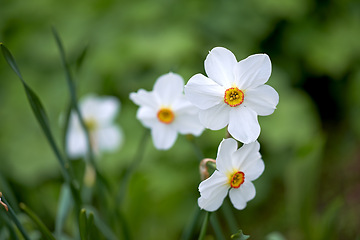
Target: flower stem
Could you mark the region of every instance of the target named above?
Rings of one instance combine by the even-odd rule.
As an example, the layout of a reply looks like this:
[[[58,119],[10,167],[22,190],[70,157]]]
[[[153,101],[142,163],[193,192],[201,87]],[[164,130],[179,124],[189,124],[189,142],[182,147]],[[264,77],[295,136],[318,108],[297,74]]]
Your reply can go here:
[[[201,229],[200,234],[198,240],[204,240],[206,233],[209,220],[210,214],[210,212],[206,212],[206,213]]]
[[[203,160],[204,159],[204,155],[202,151],[199,147],[195,141],[195,140],[194,136],[189,135],[187,136],[186,137],[189,142],[190,142],[193,149],[199,161]]]
[[[10,216],[10,217],[13,221],[23,236],[25,240],[30,240],[30,238],[25,230],[18,219],[14,211],[11,206],[7,201],[5,197],[4,198],[3,194],[1,200],[6,204],[8,208],[8,212]]]
[[[182,240],[189,240],[198,222],[199,216],[200,218],[200,213],[201,213],[200,209],[196,204],[196,208],[192,218],[190,222],[185,228],[182,234],[181,239]]]
[[[136,167],[139,165],[144,155],[144,151],[147,140],[150,135],[150,130],[146,129],[143,135],[139,144],[136,152],[134,156],[134,158],[126,170],[126,171],[123,177],[119,191],[117,197],[117,204],[120,205],[123,200],[126,193],[127,186],[131,176]]]

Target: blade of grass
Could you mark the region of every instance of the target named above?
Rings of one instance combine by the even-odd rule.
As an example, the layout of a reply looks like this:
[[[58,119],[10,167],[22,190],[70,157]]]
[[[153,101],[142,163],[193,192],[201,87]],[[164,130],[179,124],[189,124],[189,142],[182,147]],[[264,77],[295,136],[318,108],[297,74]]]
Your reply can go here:
[[[23,78],[18,67],[14,58],[9,50],[0,42],[0,46],[4,57],[12,69],[20,79],[22,83],[29,102],[34,114],[50,145],[60,165],[62,174],[66,182],[70,185],[71,191],[76,202],[79,207],[81,203],[80,195],[75,186],[71,180],[68,170],[69,165],[66,160],[61,153],[53,137],[49,124],[48,118],[44,108],[40,100],[33,90],[30,88]]]
[[[13,209],[9,203],[7,201],[4,195],[2,195],[1,200],[7,205],[8,209],[8,214],[10,218],[14,223],[17,227],[21,233],[25,240],[30,240],[30,239],[27,233],[24,228],[21,224],[16,215]]]
[[[65,184],[64,183],[61,189],[60,194],[59,204],[56,216],[55,227],[55,233],[58,238],[62,235],[63,227],[67,217],[73,204],[69,187]]]
[[[86,210],[85,209],[81,209],[79,216],[79,228],[80,236],[81,240],[87,240],[87,232],[88,230],[87,225],[87,221]]]
[[[20,207],[30,218],[38,227],[43,236],[44,237],[49,240],[55,240],[55,238],[50,231],[36,214],[29,208],[23,203],[20,203],[19,205]]]
[[[201,229],[200,234],[198,240],[204,240],[205,238],[205,236],[207,231],[208,221],[209,223],[210,212],[208,212],[206,211],[205,215]]]
[[[108,191],[110,191],[110,185],[106,178],[102,175],[97,166],[93,149],[91,142],[90,137],[89,131],[86,125],[81,112],[79,108],[77,100],[76,87],[73,79],[71,73],[70,68],[66,59],[65,51],[61,40],[59,35],[53,26],[52,30],[56,43],[60,53],[61,60],[65,73],[65,75],[69,90],[71,102],[71,106],[72,108],[78,116],[81,125],[83,129],[86,136],[87,146],[88,147],[87,158],[90,163],[94,168],[100,182],[105,186]]]

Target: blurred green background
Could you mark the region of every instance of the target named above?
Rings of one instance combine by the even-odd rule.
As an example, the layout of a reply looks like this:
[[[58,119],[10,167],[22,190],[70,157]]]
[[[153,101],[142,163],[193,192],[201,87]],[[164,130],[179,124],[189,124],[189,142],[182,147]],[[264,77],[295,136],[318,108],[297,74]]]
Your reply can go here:
[[[181,1],[169,0],[122,1],[106,0],[72,1],[38,0],[30,1],[0,0],[0,39],[14,55],[25,79],[40,97],[48,113],[54,133],[60,144],[62,129],[59,118],[64,112],[70,99],[57,48],[50,28],[54,26],[61,36],[79,88],[79,96],[89,93],[118,96],[123,105],[116,122],[124,129],[125,143],[117,152],[104,154],[99,162],[100,170],[116,185],[120,185],[120,175],[136,153],[145,128],[135,119],[137,107],[129,99],[129,93],[142,88],[150,91],[157,77],[170,71],[176,72],[184,77],[185,82],[196,73],[204,73],[203,62],[209,50],[216,46],[227,47],[240,60],[254,53],[267,53],[272,60],[273,72],[268,83],[278,91],[281,98],[274,115],[259,118],[262,129],[260,136],[261,150],[266,167],[264,174],[255,182],[257,194],[244,211],[233,211],[235,218],[230,220],[253,239],[331,239],[360,239],[360,42],[360,2],[355,0],[185,0]],[[31,111],[21,84],[4,59],[0,56],[0,175],[0,191],[10,195],[10,188],[16,201],[26,203],[53,231],[62,179],[58,163],[52,153]],[[175,146],[168,151],[157,151],[150,142],[144,146],[145,156],[130,181],[129,190],[123,207],[133,239],[179,239],[185,227],[191,220],[197,207],[199,177],[197,156],[185,136],[179,136]],[[225,130],[215,131],[206,130],[196,141],[207,157],[215,158],[218,145],[225,134]],[[237,231],[228,227],[222,210],[213,216],[224,226],[222,230],[226,239]],[[82,66],[76,69],[75,59],[87,45],[88,50]],[[74,232],[70,219],[65,231],[70,235]],[[209,236],[214,231],[209,226]]]

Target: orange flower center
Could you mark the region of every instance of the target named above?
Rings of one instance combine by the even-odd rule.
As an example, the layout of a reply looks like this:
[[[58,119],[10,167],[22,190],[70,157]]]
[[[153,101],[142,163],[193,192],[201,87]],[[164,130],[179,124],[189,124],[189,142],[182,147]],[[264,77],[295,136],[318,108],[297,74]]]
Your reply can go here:
[[[157,119],[158,118],[160,122],[167,124],[168,124],[172,123],[175,117],[173,111],[169,108],[162,108],[158,111],[157,115]]]
[[[244,183],[245,179],[245,174],[243,172],[239,171],[237,172],[236,172],[230,176],[230,184],[232,188],[238,188]]]
[[[236,87],[233,87],[226,90],[224,96],[224,102],[230,106],[233,107],[235,107],[243,103],[244,99],[244,95],[243,91],[242,91]]]

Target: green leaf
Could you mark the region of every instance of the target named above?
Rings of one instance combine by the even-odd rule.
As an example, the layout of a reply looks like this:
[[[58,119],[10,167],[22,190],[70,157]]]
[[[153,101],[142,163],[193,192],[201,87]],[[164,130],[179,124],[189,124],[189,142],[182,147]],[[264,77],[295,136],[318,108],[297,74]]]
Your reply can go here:
[[[55,240],[55,238],[50,231],[36,214],[31,210],[23,203],[20,203],[19,205],[22,210],[27,214],[38,227],[41,232],[45,238],[46,239],[51,240]]]
[[[56,216],[55,229],[55,231],[56,235],[59,239],[62,234],[64,224],[73,204],[73,202],[71,196],[71,192],[68,186],[69,185],[63,184],[62,189],[61,187],[60,195],[59,204]]]
[[[243,230],[239,230],[238,232],[232,235],[231,234],[231,239],[240,240],[245,240],[251,237],[248,235],[244,235],[242,231]]]
[[[24,228],[21,224],[14,211],[10,204],[8,203],[4,195],[1,194],[1,200],[6,204],[8,208],[8,212],[9,216],[11,219],[15,224],[23,236],[25,240],[30,240],[30,239],[27,233]]]
[[[85,209],[81,209],[79,216],[79,228],[80,236],[81,240],[86,240],[87,238],[87,229],[88,231],[87,224],[87,220],[86,211]]]
[[[5,59],[8,63],[12,69],[17,75],[21,81],[23,85],[25,91],[29,102],[34,114],[44,133],[56,156],[61,166],[62,171],[64,178],[68,181],[70,180],[65,167],[65,162],[56,144],[50,129],[49,124],[48,118],[42,103],[38,97],[35,93],[27,84],[24,80],[22,76],[14,58],[8,49],[2,44],[0,44],[1,48],[3,54]]]

